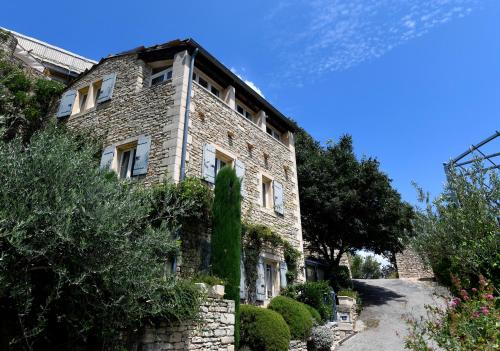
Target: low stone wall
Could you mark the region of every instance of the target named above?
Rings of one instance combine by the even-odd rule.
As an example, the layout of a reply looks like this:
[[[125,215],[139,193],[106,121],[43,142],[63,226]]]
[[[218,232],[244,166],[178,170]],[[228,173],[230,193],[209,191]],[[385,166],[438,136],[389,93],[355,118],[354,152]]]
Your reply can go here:
[[[396,261],[398,272],[399,278],[404,279],[422,279],[426,280],[435,278],[432,269],[426,266],[418,254],[410,249],[408,249],[401,253],[396,254]]]
[[[147,328],[136,349],[138,351],[190,350],[203,350],[234,351],[234,338],[235,308],[234,301],[215,298],[208,298],[200,307],[200,314],[198,320],[186,322],[171,326],[165,325],[155,328]]]
[[[291,340],[289,344],[289,351],[307,351],[307,343],[306,341],[296,340]]]

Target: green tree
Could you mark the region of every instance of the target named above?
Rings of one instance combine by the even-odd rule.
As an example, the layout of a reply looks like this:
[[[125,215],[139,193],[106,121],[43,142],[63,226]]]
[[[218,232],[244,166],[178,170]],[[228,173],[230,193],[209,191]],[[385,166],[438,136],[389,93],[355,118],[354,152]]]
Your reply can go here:
[[[411,220],[413,216],[413,211],[410,205],[402,201],[398,192],[392,188],[391,181],[387,175],[380,171],[378,160],[371,158],[356,159],[353,149],[351,136],[343,136],[337,143],[330,141],[324,148],[302,129],[296,135],[296,152],[303,234],[311,250],[316,253],[331,267],[333,275],[337,271],[343,254],[361,249],[366,249],[378,254],[384,254],[389,256],[391,252],[397,252],[403,250],[405,238],[412,234]]]
[[[483,275],[495,285],[498,294],[500,279],[500,242],[499,229],[500,207],[499,203],[500,195],[500,184],[497,171],[493,170],[487,171],[480,163],[476,163],[473,168],[466,173],[450,171],[448,181],[442,194],[431,202],[430,197],[419,188],[419,200],[424,204],[424,208],[419,209],[415,224],[417,235],[411,244],[432,267],[438,279],[451,287],[450,273],[454,274],[460,278],[465,286],[476,285],[479,275]]]
[[[171,231],[167,222],[157,228],[150,226],[149,219],[152,206],[150,192],[139,185],[118,180],[114,173],[99,171],[95,156],[97,149],[55,127],[34,134],[27,148],[19,138],[0,145],[0,247],[0,349],[72,350],[85,346],[91,349],[118,342],[121,333],[136,330],[146,321],[164,320],[171,321],[193,317],[198,309],[199,291],[193,286],[166,275],[166,260],[177,251],[178,244],[171,238]]]
[[[376,279],[381,278],[382,274],[381,268],[381,264],[377,261],[373,255],[369,255],[364,257],[358,254],[356,254],[351,260],[351,269],[352,277],[356,279]]]
[[[225,297],[235,301],[236,307],[235,344],[238,345],[239,337],[239,304],[240,298],[239,293],[240,289],[241,235],[241,207],[240,182],[234,169],[229,167],[223,167],[218,173],[215,182],[213,213],[213,223],[212,246],[211,260],[212,264],[212,273],[216,276],[223,279],[226,283]]]

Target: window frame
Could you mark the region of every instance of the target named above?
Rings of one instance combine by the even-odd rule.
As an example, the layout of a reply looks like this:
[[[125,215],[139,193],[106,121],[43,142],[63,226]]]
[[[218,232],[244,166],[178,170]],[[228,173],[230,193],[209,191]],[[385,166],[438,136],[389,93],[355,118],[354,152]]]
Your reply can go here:
[[[208,76],[197,69],[195,69],[192,74],[192,80],[202,87],[204,89],[214,96],[220,99],[221,99],[221,93],[223,89],[209,78]],[[200,79],[201,77],[202,81],[206,83],[206,87],[203,83],[200,83]],[[217,93],[214,93],[213,90],[217,90]]]
[[[118,178],[123,179],[132,179],[134,176],[133,171],[137,149],[137,141],[128,144],[117,147],[117,164],[116,171]],[[125,176],[122,176],[122,167],[124,160],[125,154],[130,152]]]
[[[273,184],[273,179],[269,177],[264,174],[261,174],[260,179],[260,205],[263,209],[272,210],[274,207],[274,198],[273,189],[272,182]]]
[[[149,82],[149,86],[151,87],[155,86],[160,85],[172,79],[173,69],[172,65],[156,73],[151,75]],[[158,83],[153,84],[153,80],[160,77],[163,77],[163,80],[158,82]]]
[[[245,118],[250,121],[254,123],[255,117],[255,113],[253,113],[250,109],[240,102],[238,101],[236,101],[235,106],[236,104],[236,108],[235,109],[237,113]],[[241,112],[237,109],[240,109],[244,112]]]
[[[267,123],[266,124],[266,133],[275,139],[281,142],[282,142],[282,133],[280,132],[274,127]]]

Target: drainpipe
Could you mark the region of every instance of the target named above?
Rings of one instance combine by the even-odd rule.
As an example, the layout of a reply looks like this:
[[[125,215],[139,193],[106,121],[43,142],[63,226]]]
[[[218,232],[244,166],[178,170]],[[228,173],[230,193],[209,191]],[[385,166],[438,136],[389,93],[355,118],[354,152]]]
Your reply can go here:
[[[185,112],[184,120],[183,137],[181,156],[180,177],[180,181],[184,180],[186,175],[186,170],[185,168],[187,147],[188,133],[189,121],[190,109],[192,86],[192,76],[194,65],[195,58],[199,50],[196,48],[191,56],[190,67],[189,71],[188,84]]]

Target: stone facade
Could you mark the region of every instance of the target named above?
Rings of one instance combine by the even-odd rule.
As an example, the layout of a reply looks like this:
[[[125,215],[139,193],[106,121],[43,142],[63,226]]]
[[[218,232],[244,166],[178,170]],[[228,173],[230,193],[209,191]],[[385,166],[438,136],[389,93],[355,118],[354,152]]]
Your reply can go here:
[[[174,150],[169,146],[176,137],[178,119],[171,111],[174,105],[175,90],[172,82],[152,87],[145,87],[144,83],[148,78],[149,71],[144,63],[131,56],[124,56],[111,60],[107,60],[72,84],[70,88],[77,91],[86,87],[90,87],[96,82],[102,80],[105,75],[116,72],[117,76],[112,99],[81,112],[73,113],[66,121],[68,127],[86,132],[102,141],[104,147],[115,144],[120,144],[135,140],[141,135],[151,136],[151,144],[148,168],[144,181],[147,184],[157,183],[165,177]],[[76,111],[79,101],[77,96],[73,108]]]
[[[307,343],[306,341],[296,340],[291,340],[289,344],[289,351],[307,351]]]
[[[401,253],[396,254],[396,261],[398,273],[400,279],[409,279],[426,280],[430,280],[434,279],[434,274],[431,268],[426,266],[423,261],[417,253],[410,249],[407,249]]]
[[[105,58],[71,83],[62,99],[57,115],[60,121],[70,128],[89,133],[102,142],[104,150],[101,164],[119,173],[123,170],[123,155],[130,149],[145,160],[147,171],[134,178],[143,181],[147,186],[169,179],[175,182],[180,181],[183,136],[191,57],[187,49],[169,48],[169,52],[154,49],[125,53]],[[220,67],[212,67],[211,70],[219,69],[220,77],[204,73],[207,80],[233,82],[218,86],[220,95],[194,81],[192,85],[186,153],[186,175],[203,179],[203,167],[206,167],[205,148],[208,144],[228,158],[227,163],[238,169],[244,168],[244,194],[242,202],[242,216],[245,221],[269,226],[302,253],[303,249],[294,143],[291,124],[263,99],[255,96],[249,87],[240,87],[239,91],[232,86],[238,78]],[[182,256],[177,261],[176,270],[187,275],[199,272],[207,265],[210,231],[200,229],[200,241],[184,242]],[[260,264],[259,287],[268,282],[263,278],[268,267],[273,271],[273,297],[284,283],[283,253],[277,250],[272,252],[264,252]],[[282,212],[276,209],[277,191],[269,192],[269,206],[262,206],[264,180],[282,187]],[[252,122],[236,110],[238,98],[245,99],[255,110]],[[150,85],[153,73],[160,65],[169,69],[172,75],[157,85]],[[100,100],[102,90],[108,91],[104,82],[113,75],[111,93],[104,101]],[[139,145],[146,139],[149,146],[146,154],[139,154]],[[281,135],[278,140],[268,133],[270,128],[280,129]],[[199,75],[204,67],[198,67],[195,60],[194,72]],[[261,301],[268,298],[268,291],[260,293]],[[300,269],[298,281],[305,279]],[[112,155],[105,162],[105,154]],[[69,103],[68,97],[75,96]],[[133,156],[138,163],[139,156]]]
[[[193,87],[192,114],[189,132],[188,161],[187,172],[188,176],[201,177],[203,158],[203,144],[208,143],[213,143],[217,149],[234,159],[242,161],[245,166],[245,195],[242,202],[242,219],[255,223],[264,224],[272,227],[274,231],[291,242],[298,249],[302,252],[302,240],[300,224],[300,215],[297,190],[298,188],[295,170],[295,156],[293,145],[287,145],[275,139],[264,131],[256,124],[243,117],[222,100],[216,97],[195,83]],[[284,206],[284,215],[277,214],[273,209],[261,207],[261,177],[266,174],[283,184]]]
[[[208,298],[201,306],[201,311],[197,321],[183,322],[177,325],[166,326],[166,325],[155,328],[151,327],[147,328],[139,343],[136,346],[136,351],[154,351],[177,350],[203,350],[234,351],[234,329],[235,317],[234,310],[235,308],[234,301],[212,298]]]

